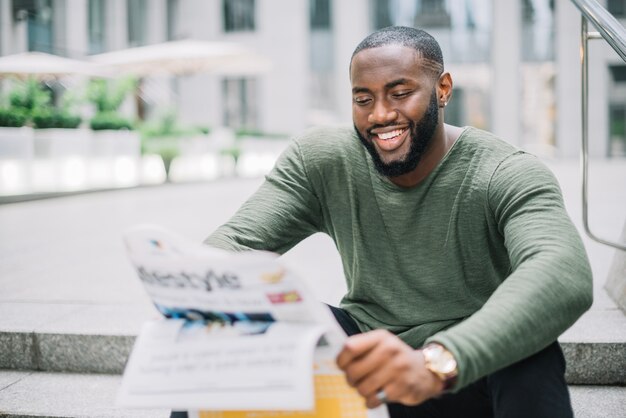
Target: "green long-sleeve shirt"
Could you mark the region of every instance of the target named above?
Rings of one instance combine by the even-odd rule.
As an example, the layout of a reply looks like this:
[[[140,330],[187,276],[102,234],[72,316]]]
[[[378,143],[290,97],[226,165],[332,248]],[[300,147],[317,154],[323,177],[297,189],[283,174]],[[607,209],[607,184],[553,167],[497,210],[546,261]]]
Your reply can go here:
[[[341,304],[355,319],[363,331],[379,328],[389,329],[415,348],[431,340],[442,343],[454,354],[459,366],[458,389],[477,379],[534,353],[551,343],[590,306],[592,298],[591,272],[581,239],[566,213],[558,183],[549,170],[534,157],[517,149],[486,132],[467,127],[439,165],[417,186],[407,189],[398,187],[377,173],[369,156],[351,128],[317,128],[292,141],[260,188],[227,223],[214,232],[205,242],[210,245],[236,250],[261,249],[283,253],[311,234],[321,231],[333,238],[341,257],[348,290]]]

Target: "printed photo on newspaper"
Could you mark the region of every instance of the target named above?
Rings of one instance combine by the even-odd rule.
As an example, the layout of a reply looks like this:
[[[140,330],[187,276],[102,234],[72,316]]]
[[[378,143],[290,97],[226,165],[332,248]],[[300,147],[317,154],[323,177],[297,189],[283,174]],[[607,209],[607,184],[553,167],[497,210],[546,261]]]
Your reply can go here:
[[[304,282],[273,253],[251,251],[234,253],[204,246],[155,226],[138,226],[128,231],[124,238],[129,257],[148,294],[164,319],[146,322],[136,341],[125,370],[117,401],[118,405],[129,407],[158,407],[202,411],[195,413],[198,418],[224,417],[230,418],[258,416],[269,417],[310,416],[338,417],[347,415],[375,418],[386,416],[386,408],[367,410],[362,399],[346,384],[344,376],[334,365],[334,359],[346,337],[327,306],[317,301]]]

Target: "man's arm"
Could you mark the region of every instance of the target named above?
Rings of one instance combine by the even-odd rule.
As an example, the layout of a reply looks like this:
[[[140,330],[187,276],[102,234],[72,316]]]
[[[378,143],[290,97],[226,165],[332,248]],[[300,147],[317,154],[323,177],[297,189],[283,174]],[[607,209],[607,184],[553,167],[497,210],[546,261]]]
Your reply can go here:
[[[294,141],[281,156],[261,187],[247,200],[232,218],[209,236],[203,243],[212,246],[237,251],[255,249],[284,253],[308,236],[320,230],[320,204],[311,187],[297,142]]]
[[[432,336],[427,342],[438,342],[453,353],[459,364],[458,389],[479,378],[529,356],[547,346],[576,321],[592,302],[592,277],[589,264],[581,239],[565,210],[561,193],[555,178],[536,158],[524,153],[517,153],[504,160],[493,174],[488,191],[488,203],[503,239],[511,262],[511,273],[496,290],[482,308],[470,317],[456,326]]]

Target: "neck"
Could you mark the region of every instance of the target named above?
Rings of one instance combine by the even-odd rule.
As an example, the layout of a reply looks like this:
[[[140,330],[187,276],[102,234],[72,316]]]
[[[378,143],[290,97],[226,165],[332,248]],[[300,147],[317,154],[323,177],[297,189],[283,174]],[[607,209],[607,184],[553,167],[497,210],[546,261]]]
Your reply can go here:
[[[432,141],[422,156],[416,168],[411,172],[395,177],[390,177],[389,180],[396,185],[400,187],[407,188],[414,187],[426,178],[437,166],[451,148],[462,131],[459,127],[448,125],[442,123],[436,129]]]

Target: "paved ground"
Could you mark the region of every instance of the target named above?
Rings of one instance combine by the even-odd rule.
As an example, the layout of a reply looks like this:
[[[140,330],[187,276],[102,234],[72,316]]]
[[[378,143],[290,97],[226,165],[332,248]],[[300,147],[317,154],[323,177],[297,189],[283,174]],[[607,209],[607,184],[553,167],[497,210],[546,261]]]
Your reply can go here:
[[[109,304],[139,304],[148,302],[125,256],[120,234],[127,228],[138,223],[152,223],[164,226],[199,241],[221,223],[257,188],[262,179],[228,179],[211,183],[176,185],[87,194],[28,202],[0,205],[0,303]],[[626,218],[626,162],[595,161],[591,168],[591,225],[598,235],[617,240]],[[337,302],[344,289],[339,259],[330,238],[318,235],[303,243],[285,257],[300,267],[304,276],[314,283],[321,299],[328,302]],[[577,225],[581,226],[580,182],[577,161],[547,161],[562,184],[569,212]],[[604,283],[615,250],[592,241],[584,236],[595,275],[596,297],[594,308],[609,308],[614,306],[601,289]]]

